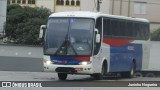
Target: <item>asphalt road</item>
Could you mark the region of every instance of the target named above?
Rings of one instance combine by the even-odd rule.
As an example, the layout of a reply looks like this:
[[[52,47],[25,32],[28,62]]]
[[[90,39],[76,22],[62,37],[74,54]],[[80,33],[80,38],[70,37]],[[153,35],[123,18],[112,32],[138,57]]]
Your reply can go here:
[[[36,72],[24,72],[6,71],[0,71],[0,81],[4,82],[11,82],[9,81],[16,83],[41,83],[41,86],[46,88],[43,88],[7,88],[0,88],[0,90],[4,89],[7,90],[37,90],[37,89],[41,90],[45,89],[46,90],[83,90],[120,90],[141,90],[146,90],[153,89],[151,90],[156,90],[160,89],[158,87],[150,88],[147,86],[132,86],[128,87],[129,84],[143,84],[141,83],[149,84],[153,84],[153,83],[158,85],[159,87],[160,85],[160,78],[154,78],[142,77],[129,79],[127,78],[109,78],[107,77],[103,79],[105,80],[95,80],[88,75],[69,75],[68,79],[66,81],[62,81],[58,80],[57,76],[58,75],[54,73]],[[1,84],[0,86],[1,87]]]
[[[4,45],[0,45],[0,71],[25,71],[38,72],[43,71],[42,62],[43,52],[42,47],[38,47],[24,46],[16,46]]]
[[[26,71],[35,72],[39,72],[43,71],[43,69],[42,64],[43,66],[42,58],[38,58],[24,57],[16,57],[4,56],[0,56],[0,71]]]

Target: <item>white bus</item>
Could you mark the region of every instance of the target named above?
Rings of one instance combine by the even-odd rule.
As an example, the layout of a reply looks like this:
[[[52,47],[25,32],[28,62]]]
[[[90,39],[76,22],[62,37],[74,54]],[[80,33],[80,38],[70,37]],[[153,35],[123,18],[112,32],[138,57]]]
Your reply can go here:
[[[122,76],[127,77],[132,77],[135,71],[140,71],[144,69],[148,68],[149,58],[149,52],[150,50],[148,45],[150,33],[149,35],[149,21],[145,19],[133,18],[128,17],[111,15],[99,13],[89,12],[58,12],[60,13],[55,13],[49,16],[47,25],[42,25],[40,32],[40,37],[42,37],[45,31],[44,42],[44,58],[43,62],[44,66],[44,71],[49,72],[53,72],[58,73],[59,80],[66,80],[68,74],[79,74],[90,75],[97,79],[103,79],[103,76],[109,73],[121,73]]]

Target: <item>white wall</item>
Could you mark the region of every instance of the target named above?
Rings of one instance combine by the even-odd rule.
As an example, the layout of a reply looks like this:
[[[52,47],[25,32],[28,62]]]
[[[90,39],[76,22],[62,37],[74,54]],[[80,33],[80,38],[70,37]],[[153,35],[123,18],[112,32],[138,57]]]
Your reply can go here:
[[[42,6],[48,8],[53,12],[54,12],[54,8],[55,8],[56,13],[57,12],[70,11],[96,11],[97,0],[80,0],[80,6],[64,6],[66,5],[62,6],[58,6],[58,5],[54,7],[54,2],[54,0],[37,0],[36,5],[36,6],[41,7]],[[101,8],[100,11],[104,13],[109,13],[109,7],[110,3],[109,5],[110,0],[102,0]]]
[[[81,10],[86,11],[96,11],[97,1],[98,0],[81,0]],[[109,11],[110,5],[109,7],[110,3],[110,0],[102,0],[102,2],[100,6],[100,12],[107,13],[108,15]]]
[[[56,12],[71,11],[80,11],[80,7],[76,6],[56,6]]]
[[[7,0],[0,0],[0,33],[4,32],[3,31],[3,26],[6,21],[6,14],[7,4]]]
[[[47,8],[51,10],[51,12],[54,12],[54,0],[37,0],[36,2],[36,6],[41,7],[42,6]]]
[[[100,11],[104,13],[109,14],[110,6],[110,0],[102,0],[101,8]]]

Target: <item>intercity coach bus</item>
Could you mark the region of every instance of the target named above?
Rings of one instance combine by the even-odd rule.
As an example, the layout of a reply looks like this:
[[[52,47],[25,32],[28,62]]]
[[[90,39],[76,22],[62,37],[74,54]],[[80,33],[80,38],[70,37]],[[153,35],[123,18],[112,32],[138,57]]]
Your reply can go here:
[[[75,74],[90,75],[98,80],[103,79],[103,76],[109,73],[120,73],[124,77],[132,77],[136,71],[140,71],[148,68],[149,60],[149,55],[150,51],[149,46],[149,38],[150,34],[149,27],[149,21],[145,19],[127,17],[123,16],[119,16],[93,12],[85,12],[82,11],[78,12],[63,12],[55,13],[49,16],[47,25],[42,25],[40,28],[40,32],[39,37],[44,38],[44,56],[43,61],[44,67],[44,71],[49,72],[53,72],[58,73],[59,80],[66,80],[68,74]]]

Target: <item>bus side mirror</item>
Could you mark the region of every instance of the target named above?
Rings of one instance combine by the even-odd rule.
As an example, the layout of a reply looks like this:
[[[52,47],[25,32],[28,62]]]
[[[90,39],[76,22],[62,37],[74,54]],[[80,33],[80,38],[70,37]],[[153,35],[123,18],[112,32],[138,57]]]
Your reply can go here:
[[[100,34],[96,34],[96,43],[100,43]]]
[[[44,33],[46,29],[46,25],[41,25],[40,29],[39,36],[40,39],[44,37]]]
[[[101,38],[100,40],[100,34],[98,34],[98,29],[97,28],[93,31],[95,31],[96,41],[96,43],[100,43]]]

